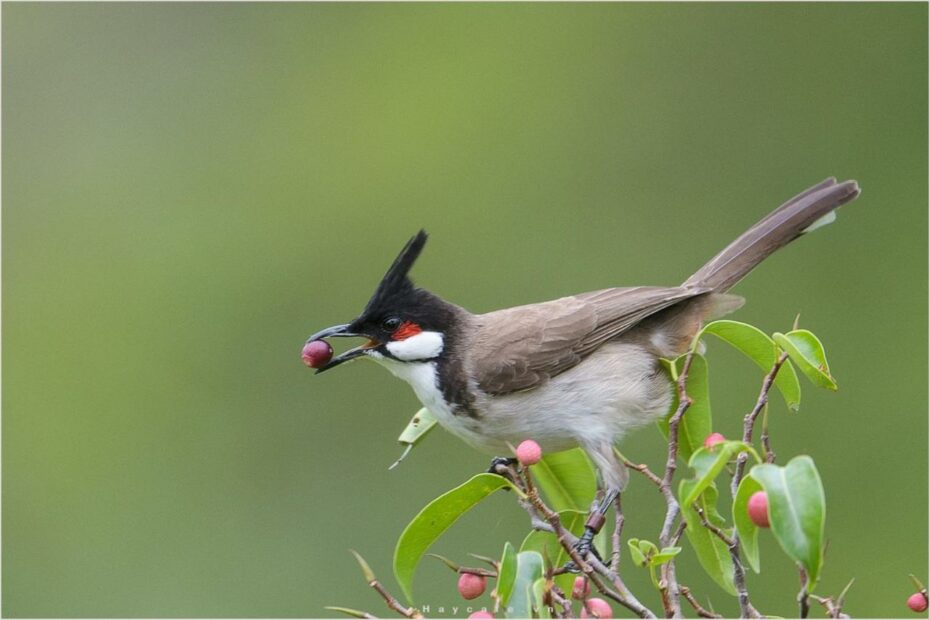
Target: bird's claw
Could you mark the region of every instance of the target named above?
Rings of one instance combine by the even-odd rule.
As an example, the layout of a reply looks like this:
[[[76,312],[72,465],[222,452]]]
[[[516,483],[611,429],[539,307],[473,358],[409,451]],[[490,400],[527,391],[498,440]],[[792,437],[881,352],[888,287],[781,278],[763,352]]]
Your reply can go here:
[[[587,529],[573,546],[573,550],[577,553],[576,554],[583,562],[590,553],[602,563],[609,567],[609,562],[604,562],[593,543],[593,531]],[[564,570],[573,573],[581,573],[580,567],[576,564],[574,560],[569,560],[564,566]]]
[[[494,457],[491,462],[487,472],[490,473],[506,476],[510,468],[518,462],[516,458],[510,457]]]

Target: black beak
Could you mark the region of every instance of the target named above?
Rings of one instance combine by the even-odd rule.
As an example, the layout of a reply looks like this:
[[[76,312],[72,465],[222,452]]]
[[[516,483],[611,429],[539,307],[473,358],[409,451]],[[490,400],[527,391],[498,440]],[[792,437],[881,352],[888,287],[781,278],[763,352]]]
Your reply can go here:
[[[324,339],[330,337],[357,337],[368,338],[369,340],[366,344],[350,349],[342,354],[333,358],[325,365],[316,370],[315,374],[318,374],[345,362],[365,354],[366,350],[378,346],[379,343],[368,335],[354,332],[350,328],[350,324],[343,324],[334,326],[320,331],[308,338],[307,342]]]

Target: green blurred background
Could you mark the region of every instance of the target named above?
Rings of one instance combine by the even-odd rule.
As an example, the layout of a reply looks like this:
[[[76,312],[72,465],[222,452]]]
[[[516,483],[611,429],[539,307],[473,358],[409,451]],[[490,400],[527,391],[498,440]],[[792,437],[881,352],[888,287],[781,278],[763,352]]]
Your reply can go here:
[[[857,617],[905,614],[909,571],[927,580],[927,6],[923,4],[27,4],[3,4],[3,616],[319,616],[328,603],[385,612],[346,550],[357,548],[390,587],[392,547],[405,524],[428,500],[487,466],[488,458],[438,430],[395,471],[386,470],[400,451],[394,440],[418,405],[408,387],[366,362],[316,378],[300,363],[299,349],[310,332],[353,318],[407,236],[424,226],[433,238],[415,272],[419,283],[476,312],[613,285],[676,284],[766,212],[827,175],[858,179],[865,193],[836,222],[767,261],[735,290],[750,300],[736,317],[771,331],[788,329],[796,314],[825,341],[841,390],[834,394],[807,388],[801,413],[789,416],[779,400],[772,410],[773,444],[782,462],[798,452],[814,455],[827,489],[829,551],[820,594],[836,593],[855,576],[847,607]],[[505,540],[521,541],[528,520],[505,493],[460,520],[434,550],[464,561],[466,551],[496,556]],[[737,354],[713,343],[709,350],[717,430],[734,437],[758,390],[760,373]],[[795,614],[796,570],[765,535],[762,576],[749,577],[755,604],[767,614]],[[646,482],[634,479],[627,505],[627,535],[654,539],[664,504]],[[429,560],[419,571],[415,588],[434,616],[458,603],[453,574]],[[719,611],[736,614],[736,604],[705,577],[686,551],[679,578]],[[633,459],[660,464],[663,444],[655,429],[644,429],[622,446]],[[645,573],[628,570],[628,581],[655,607]]]

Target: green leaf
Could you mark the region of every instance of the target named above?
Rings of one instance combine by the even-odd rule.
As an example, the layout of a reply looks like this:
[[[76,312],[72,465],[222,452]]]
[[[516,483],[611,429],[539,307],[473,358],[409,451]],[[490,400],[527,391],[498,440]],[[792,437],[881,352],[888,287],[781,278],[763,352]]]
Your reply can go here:
[[[544,604],[544,598],[546,586],[546,578],[538,578],[532,585],[532,595],[533,603],[537,613],[534,617],[546,619],[551,617],[548,606]]]
[[[429,410],[425,408],[421,408],[413,417],[404,430],[398,438],[399,442],[406,447],[401,456],[388,468],[392,470],[404,460],[416,444],[437,424],[437,420]]]
[[[756,492],[762,490],[760,483],[751,476],[745,476],[739,486],[733,504],[732,510],[735,527],[740,539],[741,547],[749,564],[756,573],[760,573],[760,559],[758,543],[758,528],[749,517],[747,507],[749,498]]]
[[[506,542],[504,546],[502,557],[499,566],[496,590],[502,606],[506,606],[512,593],[516,576],[517,562],[517,556],[513,546],[510,542]]]
[[[649,558],[649,566],[658,566],[671,560],[680,553],[682,547],[666,547]]]
[[[646,556],[640,548],[638,539],[628,539],[628,546],[630,550],[631,558],[632,562],[637,566],[644,567],[647,562]]]
[[[766,334],[752,325],[730,320],[718,320],[708,324],[703,328],[695,342],[705,334],[713,335],[729,344],[746,355],[767,373],[776,363],[778,354],[775,342]],[[800,385],[795,371],[791,364],[785,363],[781,368],[775,378],[775,384],[790,410],[795,411],[799,408],[801,397]]]
[[[350,549],[350,551],[353,555],[358,563],[360,568],[363,573],[366,582],[371,582],[377,580],[372,570],[365,559],[361,555],[355,551]]]
[[[683,460],[688,461],[693,453],[702,446],[705,439],[712,431],[712,420],[709,396],[708,375],[706,360],[700,354],[694,354],[691,364],[686,385],[686,391],[693,402],[684,415],[678,430],[678,453]],[[669,429],[669,421],[678,408],[677,388],[674,392],[673,400],[669,413],[657,423],[664,437],[668,439]],[[685,355],[675,360],[677,372],[681,372],[684,365]]]
[[[359,618],[364,618],[369,617],[367,613],[362,611],[344,607],[334,606],[324,606],[324,609],[340,612],[352,617]]]
[[[814,385],[836,391],[838,387],[830,372],[822,344],[814,334],[807,330],[800,329],[791,331],[786,334],[776,333],[773,336],[778,345],[787,353],[791,359]]]
[[[508,604],[508,617],[515,618],[530,618],[532,609],[534,605],[533,584],[543,576],[543,560],[541,555],[534,551],[524,551],[517,554],[517,573],[513,593]]]
[[[408,601],[412,602],[412,581],[415,569],[422,556],[427,550],[456,520],[482,500],[495,491],[509,485],[516,493],[521,492],[505,478],[496,474],[483,473],[475,476],[463,484],[451,490],[432,501],[408,524],[397,543],[394,555],[394,574]]]
[[[756,465],[749,474],[758,481],[766,493],[772,533],[787,555],[802,565],[808,573],[808,591],[812,591],[818,579],[822,563],[825,516],[825,496],[820,478],[813,461],[810,457],[802,455],[794,458],[783,467],[770,464]]]
[[[699,515],[691,505],[686,506],[682,505],[681,510],[687,525],[685,533],[703,568],[723,590],[736,597],[736,590],[733,580],[733,565],[729,550],[722,540],[702,525]],[[717,492],[716,486],[712,484],[696,499],[709,522],[722,529],[725,525],[725,520],[716,510]],[[692,480],[682,480],[679,487],[679,496],[687,496],[696,482]],[[729,535],[731,531],[725,530]]]
[[[520,547],[520,551],[536,551],[551,562],[554,567],[560,567],[569,561],[570,557],[555,535],[549,532],[533,530],[527,535]],[[562,525],[566,530],[577,536],[581,535],[588,514],[576,511],[564,511],[559,514]],[[557,585],[564,591],[570,591],[574,580],[574,574],[566,573],[553,578]]]
[[[416,444],[437,424],[437,420],[433,414],[426,408],[421,408],[412,418],[399,437],[398,441],[403,444]]]
[[[550,506],[557,512],[572,510],[587,513],[596,492],[596,474],[589,458],[579,447],[569,450],[545,455],[540,462],[533,466],[532,471]]]
[[[714,480],[732,459],[741,452],[750,452],[755,458],[757,462],[761,460],[753,448],[742,441],[729,440],[716,444],[712,450],[703,447],[694,452],[688,464],[696,471],[696,483],[687,496],[679,500],[682,506],[690,506],[697,498]]]

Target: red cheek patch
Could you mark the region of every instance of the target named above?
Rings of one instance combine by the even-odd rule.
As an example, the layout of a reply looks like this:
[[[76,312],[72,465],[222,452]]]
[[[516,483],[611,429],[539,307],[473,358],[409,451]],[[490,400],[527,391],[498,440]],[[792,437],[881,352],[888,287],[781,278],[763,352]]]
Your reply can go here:
[[[422,331],[421,327],[415,323],[409,321],[405,321],[394,331],[392,335],[395,340],[403,340],[421,333]]]

